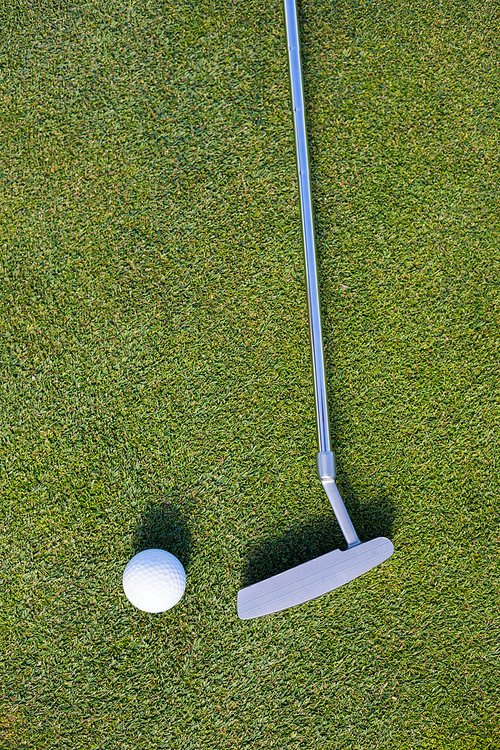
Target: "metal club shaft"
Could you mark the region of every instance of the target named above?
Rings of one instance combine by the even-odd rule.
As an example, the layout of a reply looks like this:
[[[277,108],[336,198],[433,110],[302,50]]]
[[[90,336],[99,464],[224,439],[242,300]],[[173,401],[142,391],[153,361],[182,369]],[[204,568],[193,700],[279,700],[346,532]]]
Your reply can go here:
[[[296,0],[284,0],[286,29],[296,148],[305,259],[311,343],[319,450],[316,463],[318,473],[349,548],[358,545],[360,542],[335,483],[335,460],[330,443],[328,411],[321,319],[311,190],[304,97]]]
[[[306,124],[297,12],[295,0],[285,0],[285,10],[288,54],[292,97],[299,183],[307,284],[310,330],[313,366],[319,448],[320,452],[330,451],[330,441],[324,360],[315,243]]]

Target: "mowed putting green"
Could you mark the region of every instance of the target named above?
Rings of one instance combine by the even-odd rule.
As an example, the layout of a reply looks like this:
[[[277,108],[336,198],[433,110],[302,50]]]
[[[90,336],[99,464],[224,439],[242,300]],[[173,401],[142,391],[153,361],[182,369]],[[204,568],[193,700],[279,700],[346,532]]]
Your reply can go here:
[[[346,545],[316,472],[316,426],[295,150],[282,3],[199,3],[12,0],[0,5],[0,234],[0,748],[215,750],[495,750],[500,747],[499,662],[499,369],[500,17],[495,4],[481,2],[401,3],[298,1],[331,433],[339,490],[362,543],[383,535],[394,543],[394,555],[366,574],[315,600],[257,619],[241,620],[235,607],[239,590]],[[166,549],[179,559],[187,574],[184,596],[167,612],[152,615],[135,608],[124,595],[121,577],[131,557],[148,548]]]

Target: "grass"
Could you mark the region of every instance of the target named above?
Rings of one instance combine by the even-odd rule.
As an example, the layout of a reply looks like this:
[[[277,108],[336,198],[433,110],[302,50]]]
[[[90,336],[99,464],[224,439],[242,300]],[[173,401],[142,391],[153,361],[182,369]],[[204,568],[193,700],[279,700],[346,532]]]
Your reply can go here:
[[[500,746],[498,621],[499,561],[499,177],[500,75],[498,6],[484,1],[300,2],[300,20],[332,434],[341,491],[362,541],[383,533],[392,538],[396,552],[389,561],[347,586],[303,606],[258,620],[240,621],[235,611],[238,588],[344,544],[315,473],[316,435],[299,205],[282,4],[84,0],[32,2],[0,2],[0,239],[0,591],[0,744],[2,748],[112,749],[493,750]],[[121,573],[135,551],[162,546],[179,556],[187,571],[187,593],[173,610],[153,617],[132,608],[121,590]]]

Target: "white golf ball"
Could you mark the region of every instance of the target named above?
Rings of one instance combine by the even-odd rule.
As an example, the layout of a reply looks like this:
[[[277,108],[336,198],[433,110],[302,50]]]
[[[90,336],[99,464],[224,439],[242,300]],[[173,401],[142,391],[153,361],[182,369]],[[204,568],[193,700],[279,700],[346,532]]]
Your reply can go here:
[[[179,602],[184,593],[186,584],[186,576],[184,568],[181,563],[173,554],[161,549],[148,549],[137,554],[131,559],[124,570],[122,583],[125,594],[130,602],[140,610],[151,613],[159,613],[170,609]]]

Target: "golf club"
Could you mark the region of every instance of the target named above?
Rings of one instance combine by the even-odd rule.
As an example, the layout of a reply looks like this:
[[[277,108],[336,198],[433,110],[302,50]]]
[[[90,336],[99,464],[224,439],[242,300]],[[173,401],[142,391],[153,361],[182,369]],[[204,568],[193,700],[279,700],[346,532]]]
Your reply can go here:
[[[330,442],[317,270],[306,129],[296,0],[284,0],[287,41],[294,121],[307,285],[308,304],[319,448],[316,461],[317,471],[348,546],[346,551],[336,550],[240,590],[237,599],[238,616],[242,619],[251,619],[283,610],[314,599],[347,583],[389,558],[395,552],[392,542],[383,536],[364,543],[360,542],[336,485],[335,461]]]

